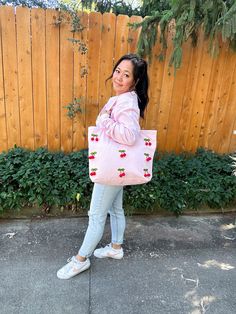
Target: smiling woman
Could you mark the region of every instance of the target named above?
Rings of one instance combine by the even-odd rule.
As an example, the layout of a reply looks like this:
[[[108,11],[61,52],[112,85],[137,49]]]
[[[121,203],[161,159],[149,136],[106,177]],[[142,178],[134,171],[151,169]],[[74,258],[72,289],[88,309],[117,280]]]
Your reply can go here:
[[[131,91],[134,89],[135,83],[133,73],[133,66],[130,60],[123,60],[116,68],[113,74],[112,79],[113,88],[117,96],[118,95],[119,95],[126,92]]]
[[[143,119],[145,109],[149,101],[148,93],[149,83],[149,79],[147,73],[147,62],[143,59],[134,54],[126,54],[120,58],[114,66],[112,74],[107,80],[112,79],[113,87],[115,92],[118,93],[117,95],[121,94],[125,92],[129,92],[133,91],[137,94],[138,106],[140,111],[140,115]]]
[[[122,247],[125,228],[125,218],[123,206],[123,186],[144,183],[151,179],[152,162],[155,149],[156,137],[156,131],[152,131],[154,135],[149,137],[142,137],[144,130],[140,130],[139,120],[140,116],[144,117],[144,111],[148,103],[148,82],[147,65],[146,61],[134,54],[127,54],[120,58],[113,68],[112,75],[107,79],[112,79],[113,86],[116,96],[111,97],[101,111],[96,121],[96,127],[90,127],[96,130],[89,133],[90,152],[89,156],[90,164],[90,179],[95,182],[93,190],[89,213],[89,224],[83,242],[77,255],[72,257],[67,264],[60,269],[57,273],[58,279],[68,279],[84,271],[90,267],[90,263],[89,258],[94,251],[94,256],[101,258],[105,258],[122,259],[124,254]],[[104,248],[94,250],[101,239],[103,234],[108,211],[110,215],[111,231],[111,243]],[[136,154],[132,155],[131,146],[140,148]],[[141,165],[141,171],[134,161],[136,155],[140,158],[138,165]],[[102,148],[108,149],[106,152],[99,150],[100,142]],[[113,180],[107,181],[103,181],[105,180],[109,177]],[[112,151],[115,145],[116,148],[113,155]],[[105,159],[108,155],[109,160]],[[126,150],[129,151],[126,155]]]

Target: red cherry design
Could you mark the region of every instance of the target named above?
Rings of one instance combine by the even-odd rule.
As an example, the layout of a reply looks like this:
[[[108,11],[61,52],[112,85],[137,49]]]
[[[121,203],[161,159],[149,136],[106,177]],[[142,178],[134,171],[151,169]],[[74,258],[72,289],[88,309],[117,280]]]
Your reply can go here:
[[[150,142],[147,144],[150,146],[153,144]]]
[[[119,153],[120,151],[120,157],[122,158],[126,157],[126,153],[124,151],[120,150]]]
[[[97,138],[94,140],[99,141],[99,139]]]
[[[147,146],[150,144],[147,142],[144,144]]]
[[[119,177],[122,177],[126,175],[124,172],[122,173],[121,174],[120,172]]]
[[[146,160],[147,162],[151,160],[152,158],[151,157],[147,157]]]
[[[95,158],[94,155],[92,155],[87,158],[91,159],[94,159]]]
[[[94,141],[94,137],[92,137],[91,140]]]
[[[118,168],[117,170],[119,171],[119,175],[118,173],[119,177],[121,177],[125,176],[125,171],[124,173],[125,169],[123,168]]]
[[[122,173],[121,174],[120,172],[119,177],[122,177],[126,175],[124,172]]]

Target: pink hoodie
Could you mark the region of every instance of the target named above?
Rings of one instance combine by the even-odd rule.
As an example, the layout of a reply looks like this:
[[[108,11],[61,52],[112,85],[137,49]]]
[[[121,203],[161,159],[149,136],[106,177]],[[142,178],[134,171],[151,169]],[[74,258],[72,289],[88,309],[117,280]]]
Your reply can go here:
[[[97,118],[96,122],[96,126],[100,128],[105,129],[105,133],[115,141],[121,144],[129,145],[133,145],[140,130],[139,119],[140,115],[140,111],[138,106],[138,102],[137,95],[134,91],[130,92],[127,92],[117,96],[111,97],[107,103],[103,108]],[[112,110],[110,115],[103,112]]]

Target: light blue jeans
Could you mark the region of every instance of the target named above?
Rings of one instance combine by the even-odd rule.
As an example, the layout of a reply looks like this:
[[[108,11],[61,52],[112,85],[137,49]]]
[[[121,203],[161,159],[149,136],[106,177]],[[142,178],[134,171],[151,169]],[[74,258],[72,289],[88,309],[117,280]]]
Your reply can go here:
[[[93,189],[92,197],[90,207],[88,214],[89,218],[89,224],[81,247],[79,251],[79,255],[85,257],[89,257],[93,252],[103,235],[106,220],[108,212],[110,214],[111,236],[111,243],[122,244],[124,235],[125,227],[125,217],[123,207],[123,186],[112,186],[95,183]]]

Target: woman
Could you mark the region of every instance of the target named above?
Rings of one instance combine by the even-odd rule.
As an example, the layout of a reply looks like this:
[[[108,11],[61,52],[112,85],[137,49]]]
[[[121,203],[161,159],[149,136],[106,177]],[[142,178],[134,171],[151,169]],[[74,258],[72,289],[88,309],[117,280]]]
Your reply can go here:
[[[123,186],[110,186],[95,183],[93,190],[89,214],[89,223],[83,243],[77,255],[72,257],[65,266],[62,267],[57,273],[57,277],[61,279],[69,279],[89,268],[90,264],[89,256],[94,252],[94,256],[100,258],[104,258],[108,257],[116,259],[123,259],[123,251],[122,246],[125,228],[125,217],[123,207]],[[96,121],[96,126],[104,128],[107,135],[119,143],[127,145],[133,145],[140,130],[139,121],[139,116],[144,117],[144,111],[148,102],[148,84],[147,65],[146,61],[133,54],[130,54],[122,56],[115,65],[111,77],[113,86],[116,96],[111,97],[100,113]],[[108,212],[110,215],[111,231],[112,237],[111,242],[106,247],[94,250],[102,237]]]

